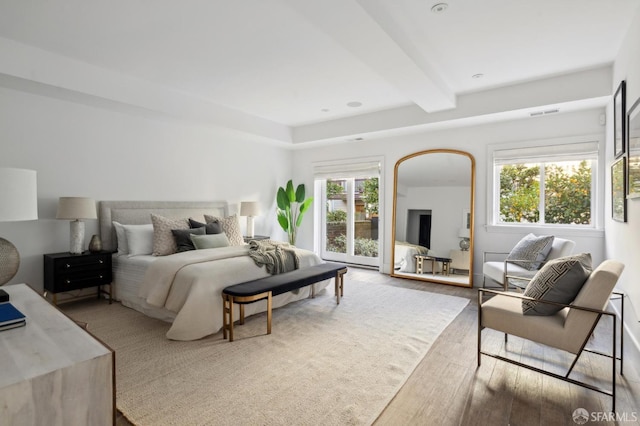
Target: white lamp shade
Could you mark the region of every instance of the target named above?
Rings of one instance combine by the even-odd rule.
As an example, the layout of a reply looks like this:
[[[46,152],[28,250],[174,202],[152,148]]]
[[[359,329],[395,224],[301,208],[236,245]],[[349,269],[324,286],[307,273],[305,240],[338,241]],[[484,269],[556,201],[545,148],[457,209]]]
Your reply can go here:
[[[241,202],[240,212],[240,216],[258,216],[260,213],[260,206],[258,202],[254,201],[248,201],[246,202]]]
[[[467,228],[460,228],[459,231],[459,235],[458,233],[459,238],[470,238],[470,230]]]
[[[61,219],[75,220],[80,219],[97,219],[97,214],[95,202],[92,198],[80,197],[60,197],[59,200],[56,218]]]
[[[37,180],[36,171],[23,169],[11,168],[0,168],[0,221],[17,221],[38,220],[37,207]]]

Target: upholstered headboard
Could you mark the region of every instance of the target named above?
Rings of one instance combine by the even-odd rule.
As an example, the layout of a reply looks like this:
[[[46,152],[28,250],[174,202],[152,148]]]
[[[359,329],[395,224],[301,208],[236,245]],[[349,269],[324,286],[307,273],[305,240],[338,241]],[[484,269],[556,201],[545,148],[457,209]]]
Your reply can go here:
[[[109,251],[117,251],[117,242],[115,230],[112,222],[116,221],[123,224],[144,224],[151,223],[151,213],[171,218],[192,218],[204,222],[204,214],[215,216],[224,217],[228,215],[228,203],[224,201],[197,201],[193,202],[183,201],[99,201],[99,226],[103,249]]]

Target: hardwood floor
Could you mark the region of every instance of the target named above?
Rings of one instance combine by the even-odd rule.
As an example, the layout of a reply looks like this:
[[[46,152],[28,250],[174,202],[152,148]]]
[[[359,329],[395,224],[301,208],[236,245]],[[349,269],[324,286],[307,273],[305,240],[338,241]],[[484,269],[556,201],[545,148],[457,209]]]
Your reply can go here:
[[[482,356],[482,365],[477,369],[476,351],[477,339],[477,290],[473,289],[394,278],[370,270],[351,267],[346,278],[345,294],[348,298],[348,281],[354,279],[428,291],[468,298],[470,303],[439,337],[404,385],[374,423],[379,426],[391,425],[575,425],[572,416],[575,409],[583,408],[593,415],[610,410],[611,399],[607,396],[488,357]],[[571,355],[510,336],[507,347],[509,356],[534,365],[560,372],[571,363]],[[628,361],[624,367],[625,376],[617,375],[617,413],[624,421],[640,417],[640,378]],[[586,353],[581,356],[574,370],[574,378],[604,379],[602,386],[609,380],[610,364],[609,359]],[[592,342],[595,347],[606,349],[611,337],[610,326],[602,320]],[[483,333],[483,348],[499,351],[504,343],[503,335],[486,329]],[[117,426],[131,425],[124,417],[118,415]],[[625,424],[609,421],[591,422],[587,424]],[[627,424],[639,424],[632,421]]]
[[[440,336],[405,384],[375,422],[380,425],[575,425],[572,415],[575,409],[584,408],[595,418],[604,419],[604,412],[611,410],[611,397],[486,356],[481,358],[481,366],[477,369],[477,289],[473,289],[395,279],[380,274],[370,278],[400,286],[470,298],[470,303]],[[510,336],[506,354],[513,359],[562,374],[566,371],[573,358],[570,354]],[[628,361],[624,367],[624,376],[617,375],[617,412],[620,420],[634,420],[627,424],[637,424],[640,420],[640,377]],[[595,381],[604,388],[610,380],[611,360],[594,354],[583,353],[570,377]],[[605,351],[611,346],[611,323],[602,319],[589,345]],[[491,330],[484,330],[482,340],[484,348],[498,353],[504,346],[504,335]],[[591,422],[587,424],[625,424],[611,421]],[[370,274],[370,271],[352,270],[357,274]]]

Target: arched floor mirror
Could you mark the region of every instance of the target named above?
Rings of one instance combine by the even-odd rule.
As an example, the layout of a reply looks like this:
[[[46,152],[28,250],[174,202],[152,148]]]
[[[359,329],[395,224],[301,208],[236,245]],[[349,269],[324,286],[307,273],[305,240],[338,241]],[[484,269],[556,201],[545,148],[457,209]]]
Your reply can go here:
[[[469,287],[473,286],[473,255],[475,172],[475,161],[472,155],[463,151],[444,149],[436,149],[417,152],[403,157],[396,163],[394,173],[394,185],[391,276]]]

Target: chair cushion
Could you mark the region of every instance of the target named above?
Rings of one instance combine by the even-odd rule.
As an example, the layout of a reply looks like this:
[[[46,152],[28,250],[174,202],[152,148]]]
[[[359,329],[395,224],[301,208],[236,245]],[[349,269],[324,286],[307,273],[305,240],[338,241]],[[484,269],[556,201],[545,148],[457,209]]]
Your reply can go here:
[[[567,308],[549,316],[526,316],[522,314],[521,299],[507,296],[509,294],[522,295],[519,293],[506,292],[494,296],[482,303],[481,310],[481,326],[486,327],[554,347],[564,348],[564,344],[567,343],[567,331],[564,327],[565,319],[569,309]]]
[[[542,267],[526,287],[524,295],[532,298],[568,304],[574,300],[592,271],[591,258],[589,252],[551,260]],[[522,307],[523,315],[552,315],[562,309],[561,307],[534,301],[522,300]]]
[[[537,270],[550,252],[554,238],[554,236],[536,236],[533,234],[528,234],[520,240],[507,256],[507,260],[515,260],[514,263],[528,270]],[[525,262],[516,262],[520,260]]]

